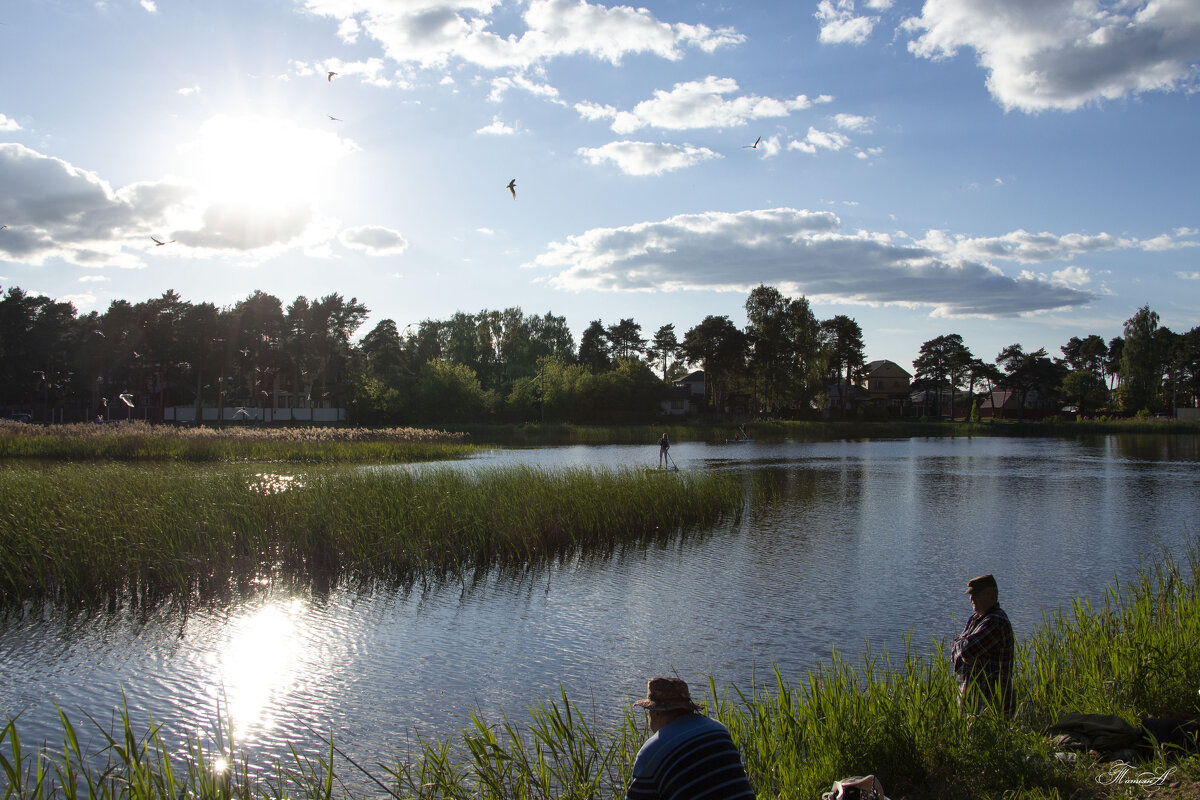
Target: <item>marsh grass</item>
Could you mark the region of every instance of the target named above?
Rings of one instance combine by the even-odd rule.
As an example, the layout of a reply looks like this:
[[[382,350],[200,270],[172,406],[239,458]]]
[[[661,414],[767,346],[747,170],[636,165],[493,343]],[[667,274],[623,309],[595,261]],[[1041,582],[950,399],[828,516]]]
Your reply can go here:
[[[321,466],[291,472],[248,465],[21,463],[0,463],[0,594],[8,604],[35,599],[93,603],[201,595],[261,574],[397,581],[499,564],[523,565],[584,549],[603,552],[619,543],[672,535],[685,526],[710,525],[724,515],[740,515],[748,487],[732,474],[696,472],[650,473],[628,469],[502,467],[471,472],[430,467],[392,469]]]
[[[709,682],[706,712],[728,725],[760,798],[816,798],[836,780],[854,774],[878,774],[891,797],[909,800],[1015,798],[1146,798],[1146,787],[1104,781],[1113,766],[1087,758],[1071,764],[1056,758],[1044,727],[1066,710],[1122,714],[1132,721],[1170,707],[1175,714],[1199,714],[1196,638],[1200,615],[1200,566],[1194,553],[1183,566],[1167,559],[1143,570],[1129,586],[1114,585],[1098,607],[1078,603],[1071,614],[1053,615],[1018,647],[1019,713],[1012,720],[987,715],[970,719],[959,713],[949,661],[940,647],[920,656],[908,646],[902,660],[868,650],[857,667],[837,654],[793,683],[774,669],[770,682],[741,689]],[[531,707],[526,718],[489,721],[477,714],[459,736],[420,742],[416,754],[366,770],[351,764],[330,740],[327,759],[292,756],[289,762],[252,769],[248,764],[213,775],[215,759],[237,763],[232,742],[208,753],[191,740],[183,759],[168,754],[156,729],[143,739],[134,738],[125,712],[122,727],[97,754],[81,753],[69,722],[62,717],[65,747],[59,752],[22,750],[14,722],[0,731],[0,761],[9,782],[4,798],[39,800],[54,798],[291,798],[319,800],[362,793],[344,787],[362,784],[360,769],[398,799],[621,798],[630,777],[633,759],[646,734],[641,717],[629,705],[620,724],[605,726],[561,690],[558,699]],[[1159,747],[1137,768],[1175,776],[1177,793],[1153,796],[1192,797],[1200,786],[1200,756]],[[87,768],[99,758],[110,759],[102,770]],[[1159,665],[1185,662],[1154,675]]]
[[[38,426],[0,420],[0,458],[29,458],[90,461],[191,461],[196,462],[253,461],[387,463],[409,463],[460,458],[477,450],[463,433],[407,428],[372,429],[323,427],[180,427],[150,424],[140,421]]]

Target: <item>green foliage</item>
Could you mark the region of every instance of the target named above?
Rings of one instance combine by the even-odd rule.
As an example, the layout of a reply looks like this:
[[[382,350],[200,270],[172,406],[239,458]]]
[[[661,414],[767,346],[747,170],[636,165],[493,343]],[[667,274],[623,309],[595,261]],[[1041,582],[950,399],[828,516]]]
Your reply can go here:
[[[1113,767],[1088,758],[1074,764],[1057,759],[1043,730],[1067,710],[1125,715],[1197,714],[1200,661],[1193,656],[1200,629],[1200,565],[1193,551],[1185,567],[1168,558],[1142,570],[1130,586],[1113,585],[1098,608],[1078,602],[1070,614],[1053,615],[1018,646],[1016,680],[1021,699],[1016,718],[962,715],[947,654],[938,645],[922,656],[908,643],[901,660],[867,649],[860,665],[850,665],[835,650],[828,661],[793,681],[774,668],[769,683],[742,688],[709,682],[706,713],[727,725],[760,798],[819,797],[836,779],[870,773],[879,776],[890,796],[921,800],[1009,798],[1141,798],[1101,781]],[[532,705],[527,717],[490,722],[477,712],[466,730],[441,740],[420,740],[417,753],[367,776],[391,796],[404,799],[615,798],[623,796],[644,732],[639,714],[629,705],[620,724],[605,727],[560,688],[557,699]],[[144,737],[135,735],[125,709],[99,753],[84,753],[71,723],[62,714],[63,752],[25,750],[13,720],[0,730],[0,765],[12,800],[50,800],[56,798],[175,800],[180,797],[256,800],[328,800],[358,762],[350,762],[330,739],[328,755],[251,768],[218,726],[214,744],[204,748],[193,736],[182,753],[169,752],[157,727]],[[1191,783],[1200,782],[1200,757],[1159,748],[1142,767]]]
[[[734,475],[698,472],[655,475],[636,470],[546,470],[518,467],[467,472],[429,467],[415,469],[265,468],[260,465],[218,465],[199,470],[190,465],[68,464],[9,464],[0,465],[0,495],[10,499],[0,520],[0,597],[10,604],[29,598],[56,598],[98,602],[114,598],[177,596],[221,591],[236,579],[274,569],[299,576],[400,581],[500,563],[523,564],[584,547],[605,549],[615,542],[671,534],[684,525],[711,524],[722,515],[740,513],[745,490]]]
[[[1065,376],[1062,383],[1062,393],[1065,400],[1078,408],[1078,412],[1082,417],[1104,406],[1108,401],[1108,389],[1101,377],[1090,370],[1075,370]]]
[[[493,403],[492,396],[484,391],[482,385],[471,368],[461,363],[435,360],[426,363],[418,375],[412,410],[414,421],[424,423],[436,421],[450,423],[485,418]]]
[[[1120,358],[1121,391],[1120,396],[1123,410],[1130,411],[1146,409],[1157,405],[1162,382],[1163,356],[1157,335],[1159,316],[1145,305],[1126,321],[1124,328],[1124,345]]]

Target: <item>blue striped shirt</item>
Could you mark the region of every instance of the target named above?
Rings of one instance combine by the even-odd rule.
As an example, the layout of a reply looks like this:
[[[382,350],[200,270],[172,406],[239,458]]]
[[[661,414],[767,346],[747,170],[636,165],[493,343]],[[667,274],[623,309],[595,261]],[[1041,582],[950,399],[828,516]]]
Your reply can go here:
[[[638,752],[633,769],[633,779],[627,791],[627,800],[753,800],[755,796],[737,750],[727,730],[721,723],[700,714],[689,714],[671,721],[647,740]]]

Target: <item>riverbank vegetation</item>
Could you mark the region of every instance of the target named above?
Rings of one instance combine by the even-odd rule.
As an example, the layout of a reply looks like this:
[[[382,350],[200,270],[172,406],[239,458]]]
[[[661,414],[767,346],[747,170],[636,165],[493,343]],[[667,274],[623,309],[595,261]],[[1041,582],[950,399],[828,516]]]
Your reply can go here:
[[[0,421],[0,458],[29,458],[86,461],[174,461],[207,462],[235,461],[298,462],[409,463],[461,458],[475,451],[466,434],[415,428],[383,428],[305,427],[271,428],[242,425],[220,427],[157,425],[135,420],[101,424],[82,423],[46,426]]]
[[[201,599],[239,582],[295,576],[325,580],[412,581],[474,567],[535,562],[583,548],[599,553],[622,543],[675,534],[683,525],[711,525],[723,516],[740,514],[749,487],[737,475],[716,472],[512,467],[477,469],[318,466],[288,469],[285,465],[138,463],[65,463],[22,460],[0,464],[0,496],[7,498],[0,520],[0,596],[8,604],[29,600],[93,603],[139,603],[164,597]]]
[[[1194,552],[1184,564],[1168,558],[1144,569],[1127,585],[1113,584],[1099,603],[1077,602],[1071,610],[1052,615],[1017,647],[1017,683],[1020,702],[1015,719],[964,717],[957,708],[954,681],[946,653],[867,654],[856,667],[834,653],[829,662],[796,679],[775,672],[762,686],[708,686],[707,712],[729,726],[760,798],[816,798],[838,778],[871,773],[880,777],[893,800],[983,800],[1003,798],[1105,800],[1193,798],[1200,789],[1200,760],[1194,748],[1151,747],[1126,764],[1087,755],[1061,759],[1045,729],[1068,711],[1117,714],[1136,724],[1141,717],[1195,717],[1199,715],[1200,659],[1195,658],[1200,632],[1200,565]],[[329,740],[327,756],[311,759],[297,755],[269,767],[249,765],[226,736],[202,745],[193,734],[182,754],[165,744],[161,729],[135,735],[125,713],[99,753],[84,753],[71,723],[62,717],[63,745],[29,748],[21,742],[16,721],[0,731],[0,761],[12,800],[48,800],[55,797],[175,799],[179,797],[318,800],[366,794],[344,787],[371,783],[370,795],[403,798],[619,798],[629,779],[634,755],[645,736],[642,719],[629,706],[622,726],[602,728],[584,706],[564,695],[530,707],[528,718],[489,720],[478,717],[457,738],[421,742],[420,751],[389,763],[385,754],[368,766],[349,759]]]
[[[1159,314],[1143,306],[1109,340],[1094,332],[1070,337],[1055,353],[1011,343],[994,356],[973,354],[960,334],[947,333],[924,342],[917,353],[866,352],[860,324],[843,314],[819,321],[808,300],[762,284],[749,292],[744,304],[746,325],[740,329],[728,316],[709,315],[691,325],[667,323],[651,334],[633,319],[593,320],[576,338],[562,316],[526,314],[519,308],[465,312],[400,327],[388,318],[354,341],[370,310],[356,299],[333,294],[312,301],[300,296],[285,308],[281,299],[259,291],[228,307],[186,301],[173,291],[143,302],[114,301],[106,311],[79,316],[71,305],[10,287],[0,299],[0,412],[43,423],[125,419],[151,420],[255,418],[265,420],[344,419],[355,425],[393,426],[540,421],[580,424],[650,424],[662,419],[665,409],[692,414],[813,419],[827,412],[854,418],[976,415],[1014,417],[1169,414],[1200,403],[1200,327],[1179,333],[1159,324]],[[687,390],[675,384],[691,371],[703,371]]]

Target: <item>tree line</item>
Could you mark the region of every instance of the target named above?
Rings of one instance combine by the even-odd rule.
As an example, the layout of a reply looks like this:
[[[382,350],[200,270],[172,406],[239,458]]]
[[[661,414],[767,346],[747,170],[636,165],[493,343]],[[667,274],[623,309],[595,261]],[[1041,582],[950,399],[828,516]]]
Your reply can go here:
[[[805,297],[789,298],[773,287],[759,286],[745,300],[747,325],[741,329],[726,316],[708,316],[679,336],[671,323],[646,336],[634,319],[590,322],[577,343],[562,316],[525,314],[520,308],[457,313],[445,320],[428,319],[401,327],[388,318],[354,341],[370,310],[356,299],[332,294],[311,301],[301,295],[285,307],[280,298],[258,291],[229,307],[183,301],[173,290],[145,302],[114,301],[105,312],[78,315],[72,305],[10,287],[0,300],[0,407],[50,422],[102,418],[160,418],[162,409],[175,406],[267,408],[343,407],[356,424],[430,424],[489,420],[600,423],[644,422],[656,418],[669,387],[693,367],[706,371],[705,407],[719,411],[739,396],[750,411],[777,416],[806,416],[834,395],[841,413],[851,413],[845,389],[861,380],[866,362],[861,327],[846,315],[818,321]],[[1198,331],[1178,335],[1158,326],[1157,314],[1143,308],[1110,343],[1093,335],[1064,344],[1062,360],[1011,345],[990,364],[974,357],[956,334],[925,342],[915,363],[916,380],[947,394],[952,405],[961,390],[972,394],[977,386],[1010,386],[1025,398],[1067,398],[1082,408],[1160,409],[1177,397],[1194,403],[1197,393]]]
[[[1067,406],[1083,417],[1105,411],[1139,415],[1173,412],[1178,407],[1197,405],[1200,400],[1200,326],[1179,334],[1159,325],[1158,314],[1145,305],[1123,324],[1123,334],[1106,341],[1099,335],[1073,336],[1060,348],[1062,357],[1051,357],[1043,347],[1028,353],[1019,343],[1004,347],[991,363],[975,356],[957,334],[943,335],[923,343],[914,364],[915,380],[931,388],[940,415],[942,405],[948,400],[950,416],[970,409],[954,405],[959,398],[973,405],[977,400],[977,388],[985,398],[999,388],[1014,393],[1017,416],[1031,406],[1057,411]]]

